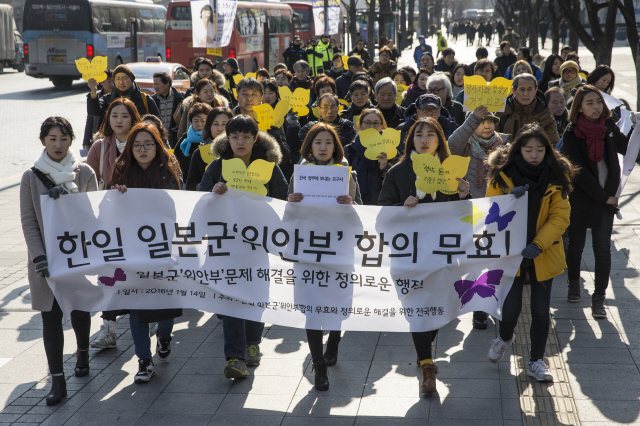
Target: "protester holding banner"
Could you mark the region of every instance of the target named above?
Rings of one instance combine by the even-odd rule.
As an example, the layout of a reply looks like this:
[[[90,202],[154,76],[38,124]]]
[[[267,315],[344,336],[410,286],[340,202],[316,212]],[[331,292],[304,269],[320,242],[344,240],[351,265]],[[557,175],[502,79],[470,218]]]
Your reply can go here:
[[[34,166],[23,174],[20,187],[20,212],[23,232],[28,251],[28,277],[32,310],[41,311],[43,326],[43,341],[52,382],[51,392],[46,396],[46,405],[57,405],[67,394],[63,363],[64,336],[63,331],[63,313],[46,279],[49,275],[47,256],[45,249],[44,233],[41,206],[41,196],[45,194],[63,204],[70,194],[97,191],[97,183],[95,175],[91,167],[78,161],[70,147],[75,136],[69,122],[63,117],[49,117],[42,123],[39,136],[44,149]],[[71,314],[71,323],[76,337],[77,347],[77,356],[75,375],[80,378],[89,374],[89,344],[91,317],[89,312],[74,310]]]
[[[441,163],[450,155],[446,139],[439,123],[431,117],[426,117],[418,120],[411,128],[407,137],[403,156],[401,157],[400,162],[390,169],[384,180],[378,202],[382,206],[399,206],[414,207],[420,203],[440,202],[453,201],[468,198],[470,193],[470,184],[459,178],[458,193],[451,195],[445,195],[439,191],[431,194],[425,194],[416,188],[416,181],[417,177],[413,169],[412,159],[414,155],[426,154],[433,155]],[[432,359],[431,346],[437,334],[437,330],[421,332],[411,332],[413,340],[415,346],[422,375],[421,392],[426,393],[436,391],[435,373],[436,369]]]
[[[560,138],[557,131],[556,123],[543,95],[537,92],[538,84],[536,78],[530,74],[520,74],[513,79],[512,86],[512,94],[507,97],[504,111],[496,113],[500,119],[499,132],[509,134],[514,137],[524,125],[532,123],[539,123],[544,129],[552,144],[556,145]]]
[[[200,145],[204,145],[206,140],[202,135],[207,116],[212,109],[208,104],[202,103],[197,103],[192,106],[188,112],[189,127],[187,132],[178,143],[174,151],[174,155],[178,162],[183,176],[188,176],[190,166],[192,158],[192,154],[198,150]]]
[[[204,127],[202,131],[202,137],[206,145],[200,145],[199,149],[194,152],[191,157],[191,161],[186,182],[186,190],[191,191],[195,191],[200,183],[205,172],[210,163],[205,162],[202,152],[203,146],[210,151],[212,142],[219,136],[224,134],[226,124],[233,116],[233,112],[228,108],[222,107],[218,107],[213,109],[208,113]]]
[[[344,152],[337,133],[332,126],[326,123],[317,123],[308,132],[301,149],[302,160],[300,165],[341,165],[349,168],[349,164],[344,157]],[[333,366],[337,363],[338,349],[341,338],[341,330],[330,331],[326,350],[323,355],[323,330],[306,329],[306,333],[315,373],[315,389],[325,391],[329,389],[327,366]],[[340,204],[362,204],[358,183],[355,172],[351,172],[349,182],[349,195],[337,196],[336,201]],[[300,202],[304,198],[302,193],[294,193],[295,173],[289,182],[288,202]]]
[[[275,163],[271,178],[265,186],[267,190],[267,196],[283,200],[287,199],[287,183],[278,165],[282,159],[282,155],[279,144],[267,133],[259,131],[257,122],[253,118],[246,115],[237,115],[228,121],[225,127],[226,136],[221,135],[212,142],[212,152],[215,157],[219,157],[212,162],[205,172],[201,184],[196,188],[200,191],[211,191],[222,196],[227,190],[226,181],[222,176],[222,161],[234,158],[239,158],[248,166],[255,160],[260,159]],[[259,365],[261,358],[259,350],[264,323],[223,316],[224,347],[226,362],[224,373],[227,378],[240,378],[248,376],[247,366],[255,366]]]
[[[576,170],[570,162],[555,150],[545,132],[538,124],[529,124],[520,131],[512,145],[497,150],[490,155],[488,163],[492,168],[486,196],[512,194],[517,198],[528,195],[527,245],[522,252],[523,259],[517,276],[503,304],[502,319],[499,324],[499,337],[493,340],[489,352],[489,360],[495,364],[503,358],[505,350],[512,342],[522,306],[522,296],[525,277],[527,272],[530,278],[531,304],[531,323],[530,330],[531,350],[527,374],[538,381],[553,381],[553,377],[543,359],[550,326],[549,312],[553,277],[563,274],[565,268],[564,249],[561,236],[569,225],[569,217],[572,209],[567,196],[572,190],[572,180]]]
[[[365,157],[366,148],[362,144],[360,140],[360,135],[356,135],[354,142],[344,147],[345,156],[355,172],[360,190],[362,199],[362,204],[367,205],[378,205],[378,200],[383,180],[391,165],[388,161],[388,153],[381,153],[376,160],[372,160]],[[360,114],[359,121],[359,127],[360,131],[373,128],[380,132],[387,128],[385,120],[381,112],[377,109],[366,109]]]
[[[222,96],[216,93],[214,84],[208,79],[203,79],[196,83],[194,94],[184,99],[181,106],[181,118],[177,134],[178,140],[178,145],[183,140],[188,130],[191,123],[189,116],[189,112],[193,106],[199,103],[203,103],[206,104],[212,108],[221,107],[229,107],[229,102]]]
[[[131,131],[125,149],[115,165],[111,181],[111,189],[115,189],[124,194],[128,188],[145,188],[179,190],[183,184],[178,163],[165,146],[156,127],[145,123],[138,123]],[[152,359],[149,323],[158,322],[157,333],[156,357],[159,362],[166,362],[171,352],[171,334],[175,318],[182,315],[182,309],[145,310],[133,309],[129,311],[130,327],[135,349],[135,353],[138,358],[138,371],[134,377],[134,383],[147,383],[155,374],[155,367]],[[208,106],[200,104],[203,108]]]
[[[621,170],[617,154],[625,155],[630,136],[622,134],[612,118],[611,113],[599,90],[593,86],[587,85],[578,89],[569,114],[569,125],[564,133],[562,151],[579,169],[575,182],[575,189],[571,196],[572,214],[568,230],[569,242],[567,257],[569,291],[567,297],[569,302],[579,302],[581,298],[580,265],[588,228],[590,228],[595,261],[595,288],[592,298],[591,310],[594,318],[607,318],[604,305],[611,267],[611,238],[614,216],[618,209],[619,198],[616,196],[620,181]]]

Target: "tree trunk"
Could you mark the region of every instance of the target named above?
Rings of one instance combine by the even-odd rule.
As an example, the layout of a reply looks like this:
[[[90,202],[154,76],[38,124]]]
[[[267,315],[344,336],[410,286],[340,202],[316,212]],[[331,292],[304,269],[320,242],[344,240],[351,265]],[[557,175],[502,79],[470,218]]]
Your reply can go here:
[[[375,9],[376,5],[376,0],[370,0],[368,21],[367,36],[368,34],[367,41],[367,48],[373,59],[375,48],[375,33],[376,11]]]
[[[551,50],[553,54],[559,54],[559,44],[560,40],[559,31],[559,19],[555,9],[555,0],[549,0],[548,9],[549,15],[551,19],[551,30],[552,46]]]
[[[530,18],[529,21],[529,44],[530,52],[532,57],[539,53],[538,42],[538,27],[540,20],[539,12],[539,8],[538,4],[540,4],[542,0],[537,0],[535,5],[532,4],[532,0],[526,0],[526,9]]]
[[[348,51],[345,46],[344,52],[347,53],[352,49],[353,49],[356,44],[357,38],[358,37],[356,7],[356,0],[350,0],[349,5],[349,30],[351,43]]]
[[[429,25],[428,0],[419,0],[419,11],[420,11],[419,15],[420,33],[426,36],[429,32]]]
[[[406,42],[407,33],[406,10],[406,0],[401,0],[400,5],[401,10],[400,11],[400,33],[403,37],[399,37],[397,41],[398,49],[401,52],[405,48]]]
[[[624,0],[624,5],[621,0],[617,0],[617,5],[624,18],[626,26],[626,31],[629,44],[635,64],[638,63],[637,51],[633,46],[637,46],[640,48],[639,34],[637,30],[637,25],[633,0]],[[638,88],[640,91],[640,86]],[[639,101],[640,103],[640,96]]]
[[[418,29],[414,27],[415,5],[416,0],[408,0],[408,16],[409,20],[410,20],[408,25],[409,31],[410,34],[405,34],[405,41],[407,40],[410,35],[412,39],[413,37],[413,33]]]
[[[568,43],[570,48],[571,46],[572,51],[578,52],[579,45],[579,41],[581,38],[575,29],[570,24],[569,28],[569,32]],[[570,12],[571,15],[579,20],[580,12],[580,0],[570,0],[571,5]],[[560,2],[567,1],[565,0],[557,0]]]

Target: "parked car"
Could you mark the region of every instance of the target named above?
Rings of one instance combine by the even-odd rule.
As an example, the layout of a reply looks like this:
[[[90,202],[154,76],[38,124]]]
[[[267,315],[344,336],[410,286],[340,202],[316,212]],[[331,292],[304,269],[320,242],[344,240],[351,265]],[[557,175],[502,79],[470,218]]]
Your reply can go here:
[[[135,81],[142,91],[150,95],[155,94],[153,78],[153,74],[157,72],[166,72],[172,77],[172,87],[181,92],[186,92],[190,87],[190,73],[185,67],[178,63],[156,62],[135,62],[127,64],[136,77]]]

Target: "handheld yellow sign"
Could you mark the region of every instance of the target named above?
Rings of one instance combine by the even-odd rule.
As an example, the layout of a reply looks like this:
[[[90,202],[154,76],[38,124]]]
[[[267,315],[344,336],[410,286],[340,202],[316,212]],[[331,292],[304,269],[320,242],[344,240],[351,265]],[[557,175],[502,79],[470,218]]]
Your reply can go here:
[[[372,160],[377,160],[377,158],[382,152],[386,153],[388,159],[392,159],[396,157],[397,153],[396,147],[400,144],[401,132],[397,130],[390,128],[385,129],[381,135],[375,128],[371,128],[359,132],[360,142],[366,148],[365,155],[366,158]]]
[[[267,195],[267,190],[265,186],[271,178],[275,163],[259,159],[252,162],[247,168],[242,160],[238,158],[222,161],[222,175],[226,182],[227,186],[233,188],[261,195]]]
[[[348,65],[347,64],[349,56],[347,55],[342,55],[342,59],[343,67],[347,69],[348,69]]]
[[[343,99],[339,99],[339,103],[344,107],[340,109],[342,110],[343,109],[347,109],[349,108],[351,104],[345,100]]]
[[[397,89],[396,104],[400,105],[402,103],[403,99],[403,94],[408,88],[408,86],[404,85],[397,85]]]
[[[95,58],[90,62],[87,58],[82,58],[75,61],[78,70],[82,75],[83,80],[88,81],[93,77],[98,83],[105,81],[107,78],[107,74],[103,71],[106,71],[108,64],[108,58],[104,56],[93,57]]]
[[[469,77],[464,75],[464,105],[468,110],[472,111],[483,104],[487,108],[489,112],[499,112],[504,111],[505,105],[505,101],[511,92],[512,81],[501,77],[495,78],[488,85],[484,78],[477,75]]]
[[[200,153],[202,160],[207,164],[207,168],[208,166],[214,159],[219,158],[212,154],[211,148],[211,144],[206,144],[208,145],[200,145],[199,147]]]
[[[257,79],[256,74],[257,73],[250,72],[248,73],[246,73],[244,78],[252,78]]]
[[[233,76],[233,79],[236,85],[245,78],[242,74],[237,74]]]
[[[359,131],[360,125],[360,115],[357,115],[353,117],[353,122],[357,130],[358,129]]]
[[[290,108],[290,100],[282,100],[277,104],[275,109],[271,107],[268,103],[264,103],[253,108],[255,120],[258,121],[260,130],[266,131],[273,126],[280,128],[284,123],[285,117]]]
[[[237,100],[238,96],[237,97],[237,92],[236,88],[233,88],[232,90],[234,98]]]
[[[290,100],[290,106],[293,110],[298,116],[303,116],[309,114],[309,110],[307,106],[309,104],[310,90],[306,89],[298,88],[292,93],[287,86],[283,86],[279,88],[279,93],[282,100]]]
[[[424,154],[412,154],[413,170],[419,178],[416,181],[416,188],[423,192],[430,194],[438,191],[449,195],[457,193],[457,188],[459,183],[455,178],[462,178],[466,175],[470,160],[470,157],[450,156],[441,164],[433,155],[426,153]]]

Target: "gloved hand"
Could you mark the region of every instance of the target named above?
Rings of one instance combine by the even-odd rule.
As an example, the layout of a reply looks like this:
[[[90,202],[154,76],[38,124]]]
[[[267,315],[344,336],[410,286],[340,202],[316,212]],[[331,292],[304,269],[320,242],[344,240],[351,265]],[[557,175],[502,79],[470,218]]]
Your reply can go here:
[[[521,253],[524,258],[531,259],[535,259],[542,251],[536,244],[532,243],[530,243],[525,247]]]
[[[38,274],[42,277],[45,278],[50,276],[48,269],[48,262],[46,256],[42,255],[43,256],[39,256],[32,261],[35,263],[35,269]]]
[[[516,187],[509,193],[513,195],[518,199],[524,195],[525,195],[526,191],[528,191],[529,187],[528,183],[527,185],[523,186],[525,187],[521,186]]]
[[[280,142],[281,138],[280,130],[278,127],[272,126],[267,130],[267,133],[271,136],[276,139],[276,141]]]
[[[58,199],[60,195],[66,193],[66,190],[61,186],[55,186],[48,190],[48,192],[49,196],[54,199]]]
[[[286,116],[286,120],[289,125],[293,127],[300,127],[299,117],[295,114],[295,113],[291,112]]]

